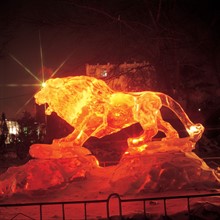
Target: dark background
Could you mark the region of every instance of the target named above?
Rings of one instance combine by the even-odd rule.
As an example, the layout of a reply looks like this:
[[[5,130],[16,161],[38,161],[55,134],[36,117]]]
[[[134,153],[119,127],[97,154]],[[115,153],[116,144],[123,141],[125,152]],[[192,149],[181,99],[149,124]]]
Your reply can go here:
[[[27,86],[27,84],[39,84],[36,79],[15,61],[14,57],[22,63],[42,81],[41,66],[40,45],[42,46],[43,56],[43,63],[46,79],[66,59],[68,60],[57,73],[57,77],[72,75],[80,75],[85,73],[85,64],[135,62],[149,61],[154,67],[157,78],[156,85],[152,90],[165,92],[179,101],[193,120],[202,122],[216,114],[214,121],[218,118],[220,93],[220,47],[219,43],[220,15],[218,1],[208,0],[117,0],[102,1],[94,0],[50,0],[44,1],[10,0],[0,2],[0,85],[0,111],[5,112],[7,118],[12,119],[20,117],[23,111],[35,112],[34,100],[27,102],[39,88],[37,85]]]

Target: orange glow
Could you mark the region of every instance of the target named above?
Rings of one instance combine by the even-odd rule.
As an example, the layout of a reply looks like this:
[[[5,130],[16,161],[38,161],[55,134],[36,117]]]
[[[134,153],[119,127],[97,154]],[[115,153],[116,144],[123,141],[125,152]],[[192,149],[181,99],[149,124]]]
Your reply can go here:
[[[147,147],[147,144],[145,144],[143,145],[139,147],[138,147],[137,151],[140,152],[144,151]]]
[[[96,165],[99,166],[99,161],[96,159],[95,158]]]
[[[36,103],[40,105],[48,103],[48,107],[45,112],[48,115],[54,112],[76,129],[66,137],[53,141],[53,144],[62,146],[62,142],[71,142],[73,146],[77,146],[81,147],[89,137],[94,136],[99,138],[119,131],[123,128],[127,127],[135,123],[140,123],[143,129],[143,133],[138,137],[128,139],[128,152],[132,151],[141,152],[147,147],[146,143],[150,142],[155,135],[160,131],[164,133],[167,139],[174,139],[179,138],[178,132],[173,128],[171,124],[163,120],[159,109],[163,106],[168,108],[174,112],[183,124],[189,135],[191,141],[196,142],[201,138],[204,128],[201,124],[193,124],[181,106],[172,98],[165,94],[151,91],[135,92],[117,92],[110,89],[104,81],[92,77],[84,76],[71,77],[50,79],[45,82],[45,86],[35,95]]]

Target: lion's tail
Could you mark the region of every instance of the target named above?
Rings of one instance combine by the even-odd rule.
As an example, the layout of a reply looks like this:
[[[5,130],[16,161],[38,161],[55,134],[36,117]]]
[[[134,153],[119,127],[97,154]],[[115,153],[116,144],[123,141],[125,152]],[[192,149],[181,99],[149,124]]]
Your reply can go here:
[[[163,106],[164,106],[168,108],[173,111],[183,124],[189,135],[192,141],[198,141],[201,137],[204,131],[204,128],[202,124],[195,124],[191,121],[186,113],[179,103],[169,96],[163,93],[157,93],[157,94],[160,98]]]

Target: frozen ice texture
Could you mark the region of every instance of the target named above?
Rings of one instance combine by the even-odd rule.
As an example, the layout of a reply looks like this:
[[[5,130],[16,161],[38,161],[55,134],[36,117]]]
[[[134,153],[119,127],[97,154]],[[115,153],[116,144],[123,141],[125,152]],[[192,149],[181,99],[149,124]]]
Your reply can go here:
[[[143,129],[143,133],[138,137],[128,139],[128,145],[137,149],[150,141],[161,130],[167,138],[175,138],[179,137],[177,131],[173,128],[171,124],[163,120],[160,110],[163,105],[173,111],[183,124],[192,141],[197,142],[200,138],[205,128],[200,124],[194,124],[189,118],[181,106],[176,101],[166,94],[151,91],[135,92],[118,92],[111,90],[104,81],[92,77],[84,76],[69,77],[52,79],[47,80],[44,87],[35,95],[36,104],[48,104],[45,114],[50,114],[54,112],[73,127],[74,131],[66,137],[53,141],[56,142],[72,142],[74,146],[82,146],[87,139],[92,136],[99,138],[119,131],[123,128],[139,122]]]
[[[36,103],[41,104],[47,104],[46,115],[54,111],[60,117],[74,127],[74,131],[66,137],[57,140],[53,140],[52,144],[33,144],[30,148],[30,154],[34,159],[19,167],[12,167],[0,176],[0,194],[4,197],[10,196],[16,193],[23,193],[32,194],[45,191],[64,189],[68,184],[74,186],[77,180],[82,183],[81,187],[83,191],[87,190],[88,194],[90,190],[99,192],[100,188],[104,189],[107,193],[116,192],[121,194],[168,191],[199,187],[206,188],[219,187],[219,181],[218,174],[208,166],[192,152],[197,141],[201,138],[204,128],[201,124],[194,124],[179,104],[166,94],[148,91],[127,93],[112,91],[104,81],[85,76],[50,79],[46,82],[44,87],[35,95]],[[116,132],[135,123],[139,123],[144,131],[139,137],[128,137],[128,149],[124,153],[118,165],[110,168],[101,168],[97,159],[88,149],[81,147],[89,137],[93,136],[99,138]],[[178,133],[169,122],[163,120],[160,110],[163,105],[173,111],[183,124],[189,136],[185,138],[180,138]],[[161,130],[165,135],[164,139],[160,141],[151,140]],[[100,186],[89,189],[89,183],[95,180]]]

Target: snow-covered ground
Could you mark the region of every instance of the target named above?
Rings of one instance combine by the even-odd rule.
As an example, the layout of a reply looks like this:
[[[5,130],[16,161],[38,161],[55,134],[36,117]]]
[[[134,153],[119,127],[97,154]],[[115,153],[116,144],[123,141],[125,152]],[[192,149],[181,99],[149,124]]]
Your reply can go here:
[[[95,165],[93,156],[91,160],[84,157],[72,160],[77,167],[77,172],[73,172],[75,176],[71,176],[71,181],[65,181],[70,176],[65,173],[67,169],[71,171],[75,167],[70,167],[65,165],[68,160],[48,160],[40,159],[39,162],[35,159],[16,167],[10,168],[0,176],[1,180],[1,192],[11,192],[8,194],[2,194],[1,199],[1,204],[16,204],[44,202],[56,202],[102,200],[106,200],[111,193],[118,193],[122,200],[134,198],[151,198],[168,196],[173,196],[215,193],[219,191],[219,186],[218,171],[210,168],[201,159],[191,152],[191,142],[185,139],[175,140],[176,141],[155,142],[149,145],[146,151],[144,151],[137,155],[124,155],[118,165],[107,167],[100,167]],[[202,219],[219,219],[220,201],[220,197],[216,196],[212,197],[202,197],[190,199],[190,209],[193,214],[202,217]],[[23,220],[32,218],[33,219],[40,219],[39,210],[39,206],[34,206],[30,207],[0,207],[0,220],[19,219]],[[188,219],[187,208],[187,199],[172,199],[166,201],[167,211],[167,215],[174,219]],[[144,208],[143,201],[122,202],[122,214],[128,219],[143,219]],[[146,214],[149,219],[160,219],[164,214],[164,201],[159,199],[154,200],[150,199],[145,203]],[[106,207],[106,203],[91,203],[87,204],[87,219],[106,219],[107,215]],[[65,217],[70,220],[75,219],[84,219],[84,204],[65,204]],[[46,205],[42,206],[42,219],[62,219],[62,205]],[[119,206],[117,198],[111,198],[109,205],[110,216],[119,216]],[[56,168],[56,177],[63,173],[64,178],[54,178],[53,169]],[[86,170],[85,175],[82,175],[81,170]],[[28,178],[29,185],[25,182]],[[46,170],[48,175],[44,176]],[[45,185],[45,189],[41,188]],[[12,189],[16,191],[9,191]]]
[[[97,181],[95,177],[98,173],[94,173],[89,182],[85,181],[85,183],[79,182],[69,185],[66,189],[54,192],[46,192],[41,195],[15,195],[1,203],[11,203],[15,204],[39,202],[51,202],[91,200],[98,200],[107,199],[108,193],[102,191],[102,186],[104,179]],[[215,219],[217,220],[220,215],[220,197],[204,197],[199,198],[194,198],[190,199],[190,206],[192,213],[198,216],[201,216],[208,220]],[[34,219],[40,219],[39,206],[32,206],[30,207],[14,207],[0,208],[0,220],[18,219],[23,220],[30,218],[23,216],[26,215]],[[187,204],[187,199],[173,199],[166,201],[167,211],[167,215],[175,219],[181,220],[182,219],[188,219]],[[144,214],[143,201],[134,202],[128,202],[122,203],[122,213],[125,219],[144,219]],[[138,195],[121,196],[121,199],[144,198],[151,198],[167,196],[174,196],[210,193],[213,189],[209,191],[192,191],[194,190],[173,192],[153,193]],[[147,200],[145,204],[146,210],[146,214],[149,219],[162,219],[161,216],[164,216],[164,200]],[[87,219],[107,219],[106,203],[102,203],[92,203],[87,204]],[[84,203],[80,204],[69,204],[65,205],[65,219],[74,220],[84,219]],[[42,217],[47,220],[51,219],[63,219],[62,210],[62,205],[46,205],[42,207]],[[120,219],[113,216],[119,216],[119,207],[118,198],[110,198],[109,211],[112,219]],[[204,216],[204,210],[208,211]],[[97,188],[99,189],[100,193],[97,193]]]

